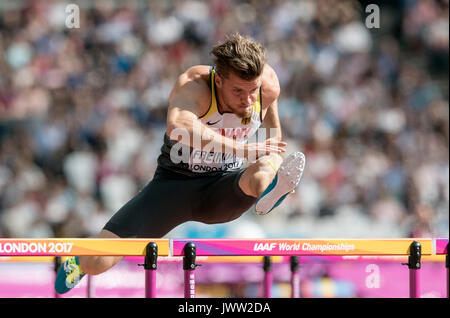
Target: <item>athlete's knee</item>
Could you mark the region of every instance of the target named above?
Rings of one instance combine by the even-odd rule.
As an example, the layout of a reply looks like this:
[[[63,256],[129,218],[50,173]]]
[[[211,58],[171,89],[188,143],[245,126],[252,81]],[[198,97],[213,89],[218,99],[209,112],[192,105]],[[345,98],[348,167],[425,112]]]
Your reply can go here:
[[[118,257],[110,256],[83,256],[79,258],[81,270],[85,273],[89,275],[97,275],[102,273],[106,271],[112,267],[120,261],[124,257],[116,256]]]

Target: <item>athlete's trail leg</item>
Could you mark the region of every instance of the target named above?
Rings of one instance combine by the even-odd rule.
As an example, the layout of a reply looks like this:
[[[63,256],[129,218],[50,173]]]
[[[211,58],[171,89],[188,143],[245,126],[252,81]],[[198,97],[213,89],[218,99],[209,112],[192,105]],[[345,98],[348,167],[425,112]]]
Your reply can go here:
[[[244,172],[241,176],[239,180],[239,186],[245,194],[258,198],[261,196],[268,186],[272,181],[276,174],[276,172],[283,161],[283,159],[280,155],[272,153],[272,154],[265,156],[261,157],[254,163],[249,166]]]
[[[115,265],[121,260],[122,260],[124,256],[80,256],[79,258],[80,266],[83,272],[90,275],[97,275],[102,273],[106,271]],[[120,238],[120,237],[111,232],[106,230],[102,230],[96,238]]]

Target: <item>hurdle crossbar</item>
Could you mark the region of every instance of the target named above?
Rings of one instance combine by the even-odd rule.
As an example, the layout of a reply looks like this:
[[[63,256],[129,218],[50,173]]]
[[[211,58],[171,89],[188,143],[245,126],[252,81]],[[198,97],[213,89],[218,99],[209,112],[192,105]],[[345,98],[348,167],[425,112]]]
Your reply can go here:
[[[149,242],[155,242],[158,246],[158,256],[184,256],[184,246],[189,242],[195,243],[197,256],[322,256],[345,255],[372,255],[376,256],[391,255],[409,255],[410,244],[414,240],[421,244],[422,255],[446,254],[446,245],[449,239],[436,239],[436,253],[433,252],[432,239],[412,239],[408,238],[396,239],[172,239],[119,239],[75,238],[61,239],[0,239],[0,256],[70,256],[74,255],[83,256],[146,256],[146,247]]]
[[[322,239],[252,239],[248,240],[232,239],[183,239],[179,240],[175,239],[172,243],[172,256],[183,256],[185,243],[191,242],[195,244],[197,256],[211,256],[215,255],[224,256],[255,256],[259,255],[266,256],[316,256],[339,255],[409,255],[411,242],[415,240],[420,243],[422,250],[422,255],[433,255],[432,239]]]
[[[367,256],[408,256],[408,265],[410,272],[410,298],[420,297],[420,278],[419,274],[421,257],[433,255],[446,255],[447,277],[447,292],[449,287],[448,256],[448,239],[414,238],[388,239],[172,239],[71,239],[0,239],[0,257],[10,257],[17,256],[22,257],[67,256],[146,256],[144,267],[146,271],[146,297],[155,297],[157,256],[183,256],[183,268],[185,272],[185,297],[195,297],[195,269],[197,256],[268,256]],[[265,267],[265,297],[270,297],[270,266]],[[266,266],[271,261],[266,257]]]
[[[99,239],[95,238],[89,239],[82,239],[71,238],[67,239],[0,239],[0,256],[146,256],[146,247],[149,242],[155,242],[158,246],[158,255],[163,256],[168,256],[170,251],[169,244],[169,240],[165,239]]]

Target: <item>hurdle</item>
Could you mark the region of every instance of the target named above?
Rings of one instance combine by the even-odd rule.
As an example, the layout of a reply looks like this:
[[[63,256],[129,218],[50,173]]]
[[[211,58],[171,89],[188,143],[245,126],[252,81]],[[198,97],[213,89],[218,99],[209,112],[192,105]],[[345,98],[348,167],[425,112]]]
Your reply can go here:
[[[59,257],[64,256],[145,256],[145,263],[140,265],[144,266],[145,274],[145,298],[156,298],[156,279],[157,259],[158,255],[163,256],[170,256],[169,240],[165,239],[80,239],[73,239],[0,239],[0,256],[55,256],[54,267],[56,273],[61,263]],[[91,297],[91,286],[90,275],[87,275],[88,282],[87,293],[87,297]],[[59,298],[59,296],[56,292],[54,297]]]
[[[435,250],[436,250],[435,254],[438,255],[446,255],[445,261],[447,272],[447,298],[450,298],[449,283],[450,276],[449,273],[449,264],[448,247],[449,239],[439,238],[435,240]]]
[[[421,256],[446,255],[447,281],[447,298],[449,294],[449,278],[448,239],[414,238],[388,239],[169,239],[149,239],[0,239],[0,256],[55,256],[55,270],[59,269],[58,257],[69,256],[145,256],[145,264],[137,264],[144,267],[145,273],[145,298],[156,298],[156,280],[157,260],[158,256],[183,257],[184,285],[184,298],[196,298],[195,272],[197,256],[237,256],[244,257],[263,256],[264,281],[262,297],[271,298],[272,275],[271,256],[281,256],[290,257],[291,279],[291,298],[299,298],[299,266],[300,256],[408,256],[408,263],[401,263],[409,267],[409,297],[414,298],[420,297],[420,280]],[[90,297],[91,284],[88,276],[87,297]]]
[[[433,255],[432,239],[360,239],[356,240],[340,239],[275,239],[253,240],[217,239],[179,240],[175,239],[172,243],[172,249],[173,256],[184,256],[185,247],[188,243],[191,250],[194,250],[196,256],[264,256],[264,272],[263,297],[270,298],[271,294],[272,275],[269,256],[326,256],[349,255],[372,255],[376,256],[401,255],[409,255],[409,262],[404,264],[409,266],[409,280],[410,298],[420,298],[420,260],[422,255]],[[293,260],[291,284],[294,284],[297,279],[296,274],[297,266]],[[190,272],[191,278],[190,287],[184,287],[193,289],[195,276],[191,267]],[[292,290],[297,286],[291,286]]]

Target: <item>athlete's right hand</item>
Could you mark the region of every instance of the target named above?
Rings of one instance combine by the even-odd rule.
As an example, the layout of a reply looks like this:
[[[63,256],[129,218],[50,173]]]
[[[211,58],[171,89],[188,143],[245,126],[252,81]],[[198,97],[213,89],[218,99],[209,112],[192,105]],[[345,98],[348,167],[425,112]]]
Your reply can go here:
[[[243,146],[244,153],[244,157],[249,160],[253,159],[255,160],[262,156],[271,154],[272,153],[281,153],[286,151],[285,147],[287,146],[287,143],[279,140],[275,138],[269,138],[265,142],[253,143],[244,144]]]

